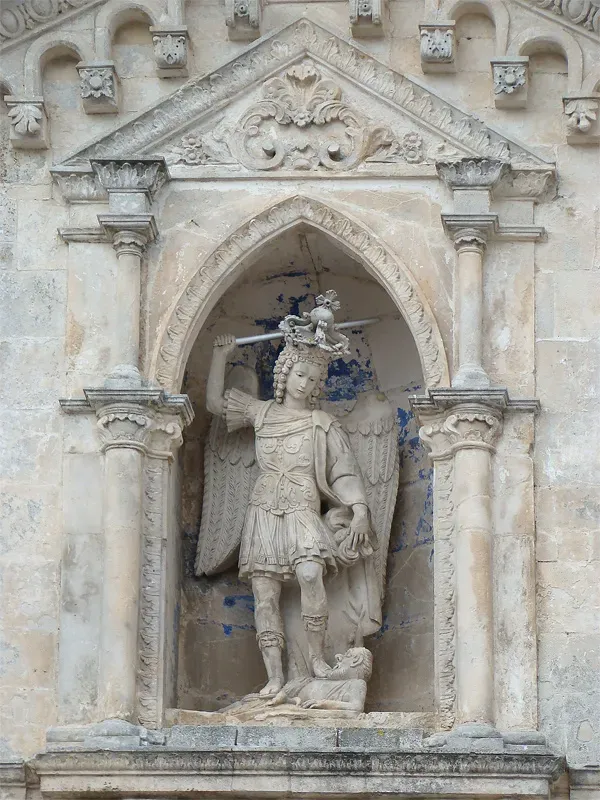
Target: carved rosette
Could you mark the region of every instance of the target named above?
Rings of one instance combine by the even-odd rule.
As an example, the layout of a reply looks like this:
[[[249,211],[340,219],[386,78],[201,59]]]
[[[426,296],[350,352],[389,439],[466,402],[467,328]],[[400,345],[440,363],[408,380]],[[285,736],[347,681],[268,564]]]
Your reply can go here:
[[[8,114],[10,121],[9,141],[14,149],[45,149],[49,146],[48,131],[48,122],[42,97],[22,99],[11,96],[5,96],[5,102],[8,108]]]
[[[226,0],[226,22],[229,38],[234,41],[252,41],[260,36],[260,25],[261,9],[260,0]]]
[[[587,95],[563,97],[563,104],[566,121],[567,135],[567,143],[574,144],[595,145],[600,143],[600,124],[599,120],[600,114],[600,93],[591,93]]]
[[[178,27],[151,27],[150,31],[152,35],[157,72],[158,76],[163,78],[182,77],[187,76],[188,43],[188,32],[186,26]]]
[[[307,59],[288,68],[283,75],[266,81],[262,88],[263,99],[248,108],[238,123],[231,145],[241,163],[251,169],[270,170],[278,168],[303,169],[314,169],[320,166],[333,171],[352,169],[385,146],[389,148],[394,140],[391,132],[385,126],[370,126],[365,119],[342,101],[342,89],[334,80],[322,76],[312,60]]]
[[[420,46],[421,64],[423,72],[455,72],[455,54],[456,50],[455,29],[455,21],[445,21],[419,25],[420,35]]]
[[[79,74],[81,95],[84,111],[89,114],[97,114],[118,113],[118,79],[114,62],[92,62],[87,64],[81,63],[76,67]]]
[[[356,38],[379,37],[383,35],[383,0],[349,0],[349,5],[351,29],[352,35]]]
[[[499,59],[492,59],[491,63],[494,89],[495,104],[497,108],[523,108],[527,105],[528,71],[529,57],[518,57],[514,58],[506,57]]]

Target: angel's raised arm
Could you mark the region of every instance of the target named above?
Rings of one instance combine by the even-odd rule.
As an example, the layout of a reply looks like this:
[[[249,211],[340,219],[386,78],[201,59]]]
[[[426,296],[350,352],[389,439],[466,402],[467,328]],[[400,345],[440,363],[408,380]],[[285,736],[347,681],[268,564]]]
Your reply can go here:
[[[234,335],[221,335],[216,338],[213,345],[213,354],[207,382],[207,396],[206,403],[208,411],[216,415],[222,415],[224,410],[224,394],[225,370],[228,357],[232,353],[236,346],[236,341]]]

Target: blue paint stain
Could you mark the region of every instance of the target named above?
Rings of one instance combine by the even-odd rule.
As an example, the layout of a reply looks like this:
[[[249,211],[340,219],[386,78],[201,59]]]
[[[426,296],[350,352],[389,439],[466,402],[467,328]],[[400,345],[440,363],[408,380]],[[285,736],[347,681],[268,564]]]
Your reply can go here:
[[[223,600],[223,605],[228,608],[232,608],[239,604],[244,610],[254,613],[254,599],[253,595],[228,595]]]
[[[252,625],[244,625],[234,624],[218,623],[218,622],[214,624],[218,624],[221,625],[224,635],[228,637],[230,636],[234,630],[255,631],[255,627]]]
[[[361,364],[357,359],[345,360],[340,358],[331,362],[329,369],[329,376],[325,386],[324,397],[327,401],[332,402],[355,400],[360,393],[376,389],[373,373],[367,363]]]

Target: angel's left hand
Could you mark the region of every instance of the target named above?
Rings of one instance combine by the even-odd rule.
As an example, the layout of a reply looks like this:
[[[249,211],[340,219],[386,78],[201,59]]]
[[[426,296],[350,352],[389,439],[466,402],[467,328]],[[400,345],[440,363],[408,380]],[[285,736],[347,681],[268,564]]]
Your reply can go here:
[[[350,548],[356,551],[360,547],[366,543],[369,530],[369,519],[367,506],[360,504],[353,505],[353,517],[350,526]]]

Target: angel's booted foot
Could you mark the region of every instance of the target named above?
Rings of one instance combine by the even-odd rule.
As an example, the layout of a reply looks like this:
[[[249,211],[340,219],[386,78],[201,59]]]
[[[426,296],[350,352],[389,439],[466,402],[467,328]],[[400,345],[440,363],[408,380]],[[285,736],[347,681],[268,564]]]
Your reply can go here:
[[[283,680],[278,678],[271,678],[259,693],[261,696],[268,697],[277,695],[283,687]]]

